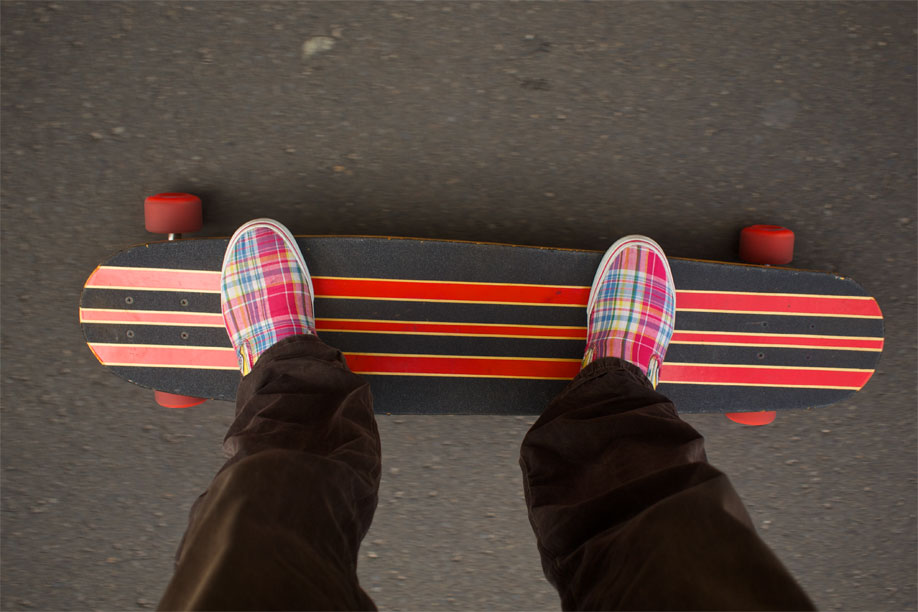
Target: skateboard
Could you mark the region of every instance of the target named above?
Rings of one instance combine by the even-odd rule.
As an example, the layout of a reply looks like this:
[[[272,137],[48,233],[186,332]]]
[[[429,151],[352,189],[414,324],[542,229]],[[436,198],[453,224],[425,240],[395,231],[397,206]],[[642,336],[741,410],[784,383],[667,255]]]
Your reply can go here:
[[[579,371],[586,335],[586,301],[602,252],[482,243],[365,236],[296,236],[313,278],[317,333],[322,340],[342,351],[351,370],[368,378],[378,413],[538,415]],[[883,317],[878,305],[855,280],[834,274],[766,266],[669,258],[677,293],[676,329],[661,369],[658,391],[670,398],[681,412],[744,412],[733,419],[751,424],[769,422],[776,410],[816,407],[840,401],[863,387],[875,370],[884,345]],[[197,238],[151,242],[122,250],[98,266],[85,283],[80,302],[80,320],[86,342],[98,361],[121,378],[159,392],[160,403],[176,407],[196,402],[191,398],[234,399],[241,375],[220,314],[220,269],[229,238]]]

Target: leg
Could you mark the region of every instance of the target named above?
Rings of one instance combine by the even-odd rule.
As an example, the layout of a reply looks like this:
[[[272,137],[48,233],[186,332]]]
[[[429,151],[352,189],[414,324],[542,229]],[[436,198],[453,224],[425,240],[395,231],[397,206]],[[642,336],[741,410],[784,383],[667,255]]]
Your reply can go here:
[[[812,609],[812,603],[757,533],[743,505],[726,476],[707,463],[701,435],[677,416],[675,406],[654,390],[636,366],[611,357],[589,365],[542,415],[524,439],[521,459],[527,503],[545,574],[560,592],[563,609],[733,609]]]
[[[226,300],[233,293],[224,286],[224,317],[244,375],[238,391],[236,417],[223,444],[230,458],[192,508],[188,528],[177,555],[175,573],[160,603],[160,609],[370,609],[375,605],[357,584],[356,567],[359,546],[373,519],[380,477],[380,445],[368,384],[348,369],[341,354],[316,338],[306,277],[299,277],[289,240],[260,226],[251,230],[254,240],[241,240],[248,258],[244,294]],[[253,297],[252,287],[265,294]]]
[[[339,353],[312,337],[301,336],[285,340],[265,353],[241,384],[237,401],[237,416],[223,444],[232,456],[193,507],[187,531],[177,555],[175,573],[160,604],[160,609],[374,609],[374,604],[358,585],[356,571],[358,548],[372,521],[380,478],[380,446],[368,385],[348,371]]]
[[[675,315],[672,283],[656,282],[632,273],[661,265],[659,259],[635,252],[624,254],[619,265],[633,268],[628,274],[607,271],[607,282],[616,285],[617,296],[607,287],[599,289],[597,304],[592,300],[584,369],[541,416],[524,439],[521,455],[525,495],[545,575],[558,588],[564,609],[812,609],[812,603],[757,534],[742,503],[726,476],[707,463],[701,436],[677,415],[674,405],[653,390]],[[608,310],[629,304],[625,318]],[[669,298],[639,295],[656,291],[673,294]]]

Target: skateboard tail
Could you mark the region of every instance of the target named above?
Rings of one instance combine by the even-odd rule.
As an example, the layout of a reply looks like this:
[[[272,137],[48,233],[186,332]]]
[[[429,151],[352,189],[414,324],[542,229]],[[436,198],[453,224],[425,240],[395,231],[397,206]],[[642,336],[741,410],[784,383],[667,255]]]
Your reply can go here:
[[[83,308],[79,307],[79,314],[81,329],[86,345],[100,364],[105,365],[105,363],[94,349],[90,340],[86,333],[85,321],[83,315]],[[92,273],[88,276],[81,294],[80,302],[83,303],[84,295],[86,291],[86,287],[91,286],[93,279],[104,264],[99,264],[94,269]]]
[[[94,349],[92,345],[88,343],[87,342],[87,346],[92,353],[94,357],[98,360],[100,364],[105,365],[105,363],[99,355]]]
[[[879,345],[876,366],[878,366],[882,359],[883,351],[885,347],[885,319],[881,308],[876,299],[872,299],[874,304],[879,318]],[[865,381],[861,388],[865,387],[873,377],[878,367],[875,367]],[[856,282],[851,279],[856,284]]]

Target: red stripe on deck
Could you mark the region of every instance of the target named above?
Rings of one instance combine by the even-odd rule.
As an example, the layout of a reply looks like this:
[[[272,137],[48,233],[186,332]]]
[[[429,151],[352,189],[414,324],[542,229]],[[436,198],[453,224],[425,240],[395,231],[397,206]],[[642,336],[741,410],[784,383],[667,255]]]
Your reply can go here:
[[[775,334],[740,334],[710,333],[702,331],[682,331],[676,330],[672,338],[673,342],[689,344],[724,344],[748,346],[777,346],[799,348],[819,348],[845,350],[863,350],[878,351],[882,350],[884,342],[883,338],[849,338],[841,336],[829,337],[802,337],[786,336]]]
[[[150,346],[90,344],[91,348],[101,362],[106,365],[121,365],[137,367],[167,367],[190,368],[232,369],[238,368],[235,352],[231,348],[209,347],[189,347],[158,345]]]
[[[584,306],[590,291],[589,287],[461,282],[420,281],[384,279],[364,279],[329,277],[314,277],[313,282],[316,298],[366,298],[419,301],[487,302],[514,304]],[[220,271],[196,272],[177,270],[107,267],[100,267],[85,284],[89,288],[128,288],[148,290],[174,290],[216,292],[220,291]]]
[[[171,311],[141,311],[98,309],[80,309],[81,323],[134,323],[154,325],[218,326],[224,326],[222,314],[206,313],[187,313]]]
[[[695,310],[720,312],[729,311],[755,313],[777,313],[793,315],[872,317],[882,317],[879,307],[873,298],[812,296],[772,295],[762,293],[748,294],[725,292],[717,292],[677,291],[677,309],[687,311]]]
[[[374,374],[553,379],[571,380],[581,368],[578,361],[555,359],[525,359],[447,356],[372,354],[345,354],[349,366],[355,373]],[[768,368],[664,363],[661,370],[660,382],[668,383],[840,388],[859,389],[868,381],[872,373],[861,371],[799,368],[777,369]],[[237,366],[235,353],[230,349],[201,347],[142,346],[91,344],[90,347],[103,364],[142,367],[208,368],[234,370]]]
[[[550,339],[586,340],[586,328],[561,328],[546,326],[501,325],[486,325],[470,323],[432,322],[373,321],[363,320],[326,320],[321,318],[316,320],[317,331],[422,334],[436,335],[519,336]]]
[[[415,322],[345,319],[332,320],[319,318],[316,322],[318,332],[417,334],[452,336],[469,335],[473,336],[514,337],[577,340],[586,340],[586,327],[566,327],[511,325],[488,325],[472,323],[438,322]],[[885,341],[881,338],[813,337],[796,337],[792,335],[711,333],[703,331],[687,331],[675,330],[672,342],[685,344],[730,345],[759,347],[776,346],[798,348],[820,348],[825,349],[881,351]],[[81,323],[106,324],[131,324],[197,326],[223,327],[224,323],[221,313],[187,313],[171,311],[135,311],[115,309],[80,309]]]
[[[544,285],[510,285],[483,283],[402,281],[387,279],[362,279],[317,277],[313,281],[317,297],[362,298],[421,301],[488,302],[504,304],[582,306],[586,303],[591,288]]]
[[[699,364],[679,364],[665,363],[661,366],[660,383],[711,384],[794,387],[812,387],[858,389],[864,386],[871,376],[873,371],[856,371],[837,369],[782,368],[778,369],[759,367],[715,366]]]
[[[451,356],[352,354],[346,353],[345,356],[349,367],[356,373],[378,374],[435,375],[448,376],[554,379],[571,380],[580,369],[580,361],[465,357]]]
[[[353,372],[360,373],[486,377],[565,379],[573,378],[579,370],[579,361],[445,356],[369,354],[346,354],[345,358]],[[237,364],[234,351],[228,349],[199,347],[191,348],[163,346],[142,346],[90,344],[92,350],[103,364],[142,367],[160,367],[237,369]]]
[[[398,280],[388,279],[362,279],[331,277],[314,277],[313,282],[317,298],[379,299],[421,301],[474,302],[532,305],[585,306],[589,295],[590,287],[543,285]],[[778,313],[796,315],[871,317],[880,318],[882,314],[876,302],[870,298],[752,294],[728,292],[683,291],[677,291],[677,308],[686,311],[731,311],[749,313]],[[132,289],[220,292],[220,271],[193,271],[135,268],[99,267],[85,284],[89,288],[115,287]]]
[[[99,267],[87,281],[85,287],[90,288],[127,288],[147,290],[177,290],[195,292],[219,292],[221,272],[217,271],[190,271],[142,268]]]

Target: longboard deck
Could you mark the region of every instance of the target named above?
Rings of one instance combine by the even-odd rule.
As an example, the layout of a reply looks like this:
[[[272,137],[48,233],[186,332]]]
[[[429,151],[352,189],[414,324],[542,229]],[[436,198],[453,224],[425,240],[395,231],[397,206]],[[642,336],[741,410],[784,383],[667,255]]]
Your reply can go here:
[[[462,242],[365,237],[296,237],[313,277],[318,336],[344,353],[351,369],[369,378],[378,413],[538,415],[579,370],[585,339],[585,305],[601,252]],[[840,401],[865,385],[875,369],[883,347],[883,318],[876,302],[852,279],[826,273],[670,258],[677,294],[676,330],[661,371],[659,391],[673,400],[681,412],[736,412],[811,407]],[[177,394],[233,400],[241,376],[220,315],[219,276],[228,238],[149,243],[121,251],[96,269],[84,285],[79,314],[86,341],[100,362],[119,376],[141,386]]]

